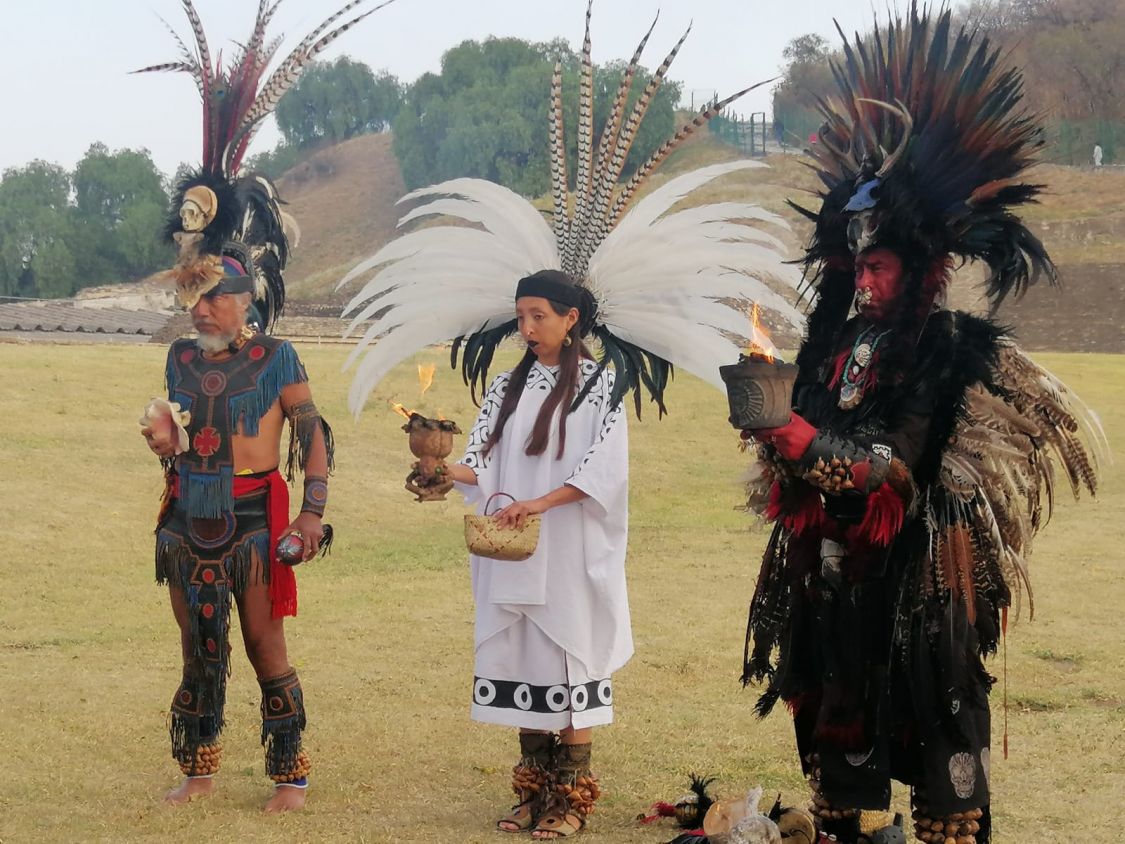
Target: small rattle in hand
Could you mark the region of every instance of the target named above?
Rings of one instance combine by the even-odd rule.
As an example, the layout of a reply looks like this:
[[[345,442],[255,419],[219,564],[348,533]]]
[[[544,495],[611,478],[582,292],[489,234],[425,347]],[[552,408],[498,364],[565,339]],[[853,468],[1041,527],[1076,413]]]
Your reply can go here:
[[[279,561],[288,566],[294,566],[302,562],[304,558],[304,542],[300,533],[291,533],[281,538],[278,543],[277,554]],[[322,556],[328,552],[333,538],[333,532],[331,524],[324,524],[322,536],[317,550]]]

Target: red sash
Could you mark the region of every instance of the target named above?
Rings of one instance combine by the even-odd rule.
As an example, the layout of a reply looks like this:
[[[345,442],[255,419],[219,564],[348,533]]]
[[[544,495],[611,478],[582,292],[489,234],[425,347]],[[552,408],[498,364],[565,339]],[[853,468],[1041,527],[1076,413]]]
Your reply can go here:
[[[297,588],[293,567],[281,563],[277,556],[277,547],[282,533],[289,525],[289,491],[284,479],[277,469],[263,477],[234,476],[233,481],[233,494],[236,498],[267,487],[268,510],[267,515],[270,539],[270,594],[272,609],[271,615],[274,619],[297,615]]]

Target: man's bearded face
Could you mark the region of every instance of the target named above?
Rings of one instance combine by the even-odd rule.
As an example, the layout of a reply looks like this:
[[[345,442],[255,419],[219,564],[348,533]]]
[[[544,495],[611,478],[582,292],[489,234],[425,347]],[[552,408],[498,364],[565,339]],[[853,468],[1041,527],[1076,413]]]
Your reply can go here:
[[[193,324],[199,335],[196,342],[200,349],[206,352],[218,352],[224,350],[239,337],[246,318],[247,306],[241,294],[221,294],[203,295],[191,309]]]
[[[857,256],[855,263],[856,306],[859,313],[873,323],[883,323],[888,321],[894,313],[904,287],[902,261],[896,253],[886,248],[878,247],[866,251]]]

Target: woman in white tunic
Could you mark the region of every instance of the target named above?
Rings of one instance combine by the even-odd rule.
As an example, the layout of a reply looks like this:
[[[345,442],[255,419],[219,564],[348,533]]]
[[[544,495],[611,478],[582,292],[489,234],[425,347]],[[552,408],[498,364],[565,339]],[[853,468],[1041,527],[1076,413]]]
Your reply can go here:
[[[624,573],[627,512],[626,413],[616,405],[631,391],[639,417],[643,392],[664,412],[664,393],[675,366],[723,389],[717,367],[738,360],[739,336],[750,328],[742,306],[751,301],[800,329],[804,318],[779,289],[800,287],[801,273],[784,262],[785,242],[767,229],[787,227],[784,220],[748,202],[684,203],[685,198],[716,179],[766,165],[752,161],[725,162],[677,175],[639,197],[643,184],[677,146],[751,87],[707,107],[665,140],[622,185],[623,167],[645,117],[644,104],[657,89],[683,41],[676,44],[636,101],[631,95],[647,33],[630,60],[595,145],[590,18],[587,8],[578,114],[578,154],[571,180],[563,121],[563,74],[552,76],[549,128],[553,209],[550,224],[535,205],[502,185],[461,177],[414,191],[402,199],[413,204],[398,222],[407,232],[384,246],[341,281],[365,280],[346,310],[363,334],[348,361],[359,361],[348,404],[357,415],[374,388],[393,367],[427,345],[456,337],[452,361],[475,391],[484,388],[495,348],[517,328],[511,313],[511,280],[525,276],[517,291],[518,327],[530,351],[515,368],[490,382],[464,458],[451,472],[481,514],[497,492],[515,497],[497,516],[506,525],[543,514],[537,553],[520,564],[472,558],[472,577],[476,608],[476,649],[473,718],[520,729],[522,754],[513,782],[519,803],[498,828],[554,838],[580,831],[598,793],[597,780],[588,775],[590,729],[612,719],[611,675],[633,654]],[[613,372],[594,364],[580,340],[592,332]],[[450,476],[436,473],[426,481],[438,491]]]
[[[496,376],[486,392],[463,458],[450,471],[458,487],[480,512],[495,512],[500,524],[521,526],[528,515],[542,514],[539,543],[527,561],[511,562],[471,556],[472,584],[476,605],[473,719],[520,729],[521,755],[515,785],[520,802],[497,826],[508,832],[533,828],[534,838],[552,838],[581,830],[599,792],[589,768],[592,727],[613,721],[611,674],[626,663],[633,652],[624,568],[627,537],[627,426],[620,402],[611,402],[614,373],[598,367],[581,340],[592,324],[595,308],[591,294],[560,272],[547,269],[519,281],[516,296],[516,323],[529,350],[514,369]],[[490,506],[502,494],[507,507]]]

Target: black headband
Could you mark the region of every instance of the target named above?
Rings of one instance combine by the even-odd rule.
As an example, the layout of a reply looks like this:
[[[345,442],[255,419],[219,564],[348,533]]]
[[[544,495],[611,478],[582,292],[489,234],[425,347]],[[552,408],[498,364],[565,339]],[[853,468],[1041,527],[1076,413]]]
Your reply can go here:
[[[226,277],[204,295],[234,294],[243,293],[253,293],[255,289],[255,280],[248,276],[240,277]]]
[[[575,285],[553,279],[542,274],[536,274],[522,279],[518,282],[515,296],[517,300],[523,297],[541,297],[581,311],[583,298],[581,289]]]

